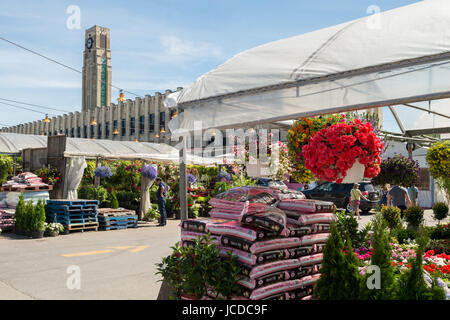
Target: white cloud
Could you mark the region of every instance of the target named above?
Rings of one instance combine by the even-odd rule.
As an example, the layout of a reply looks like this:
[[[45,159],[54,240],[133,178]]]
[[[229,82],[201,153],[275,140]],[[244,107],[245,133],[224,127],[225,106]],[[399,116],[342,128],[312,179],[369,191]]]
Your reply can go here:
[[[219,47],[213,44],[206,42],[195,42],[181,39],[176,36],[165,36],[160,39],[161,44],[165,49],[165,53],[171,56],[180,57],[187,59],[207,58],[208,57],[218,59],[223,59],[224,55],[223,50]]]

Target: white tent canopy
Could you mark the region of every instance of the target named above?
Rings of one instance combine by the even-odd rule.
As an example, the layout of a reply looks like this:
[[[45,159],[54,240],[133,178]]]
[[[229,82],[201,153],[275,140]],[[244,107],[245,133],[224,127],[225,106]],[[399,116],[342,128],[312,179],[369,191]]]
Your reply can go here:
[[[0,154],[19,155],[21,154],[22,150],[30,148],[47,148],[47,136],[33,135],[20,134],[14,133],[0,133]]]
[[[192,85],[167,97],[164,104],[169,108],[179,108],[185,111],[169,123],[170,129],[193,129],[195,120],[201,119],[203,128],[223,128],[286,120],[307,116],[404,103],[446,98],[450,97],[450,10],[450,2],[446,0],[427,0],[403,7],[317,31],[270,43],[242,52],[196,80]]]

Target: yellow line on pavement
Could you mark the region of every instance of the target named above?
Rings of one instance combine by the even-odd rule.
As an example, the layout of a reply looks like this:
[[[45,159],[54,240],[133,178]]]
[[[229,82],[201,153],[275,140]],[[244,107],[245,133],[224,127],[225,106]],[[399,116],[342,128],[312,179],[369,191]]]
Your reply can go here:
[[[69,254],[64,254],[61,256],[67,257],[84,256],[100,254],[113,252],[113,250],[102,250],[100,251],[95,251],[85,252]]]
[[[143,250],[149,246],[137,246],[135,249],[129,250],[130,252],[135,253]]]
[[[117,247],[109,247],[111,248],[121,250],[126,250],[132,248],[134,248],[134,246],[121,246]]]

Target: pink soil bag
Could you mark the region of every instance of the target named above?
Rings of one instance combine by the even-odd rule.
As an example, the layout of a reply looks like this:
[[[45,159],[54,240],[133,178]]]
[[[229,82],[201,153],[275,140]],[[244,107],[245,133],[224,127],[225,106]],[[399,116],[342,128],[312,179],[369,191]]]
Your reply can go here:
[[[238,221],[242,217],[242,213],[231,210],[218,208],[212,208],[209,213],[210,217],[216,219],[221,219],[234,220]]]
[[[297,268],[301,266],[299,259],[290,259],[286,260],[282,260],[269,263],[263,265],[259,265],[255,267],[250,270],[248,276],[252,279],[258,278],[263,276],[266,275],[281,271],[289,270],[295,268]]]
[[[289,224],[293,224],[301,226],[307,225],[318,224],[331,224],[331,223],[336,221],[336,217],[334,213],[318,213],[316,214],[305,214],[301,215],[297,218],[291,218],[293,217],[288,215],[287,222]]]
[[[318,234],[306,235],[300,238],[300,242],[301,246],[308,246],[316,244],[325,243],[326,243],[327,240],[330,234],[328,233],[316,233]]]
[[[212,234],[223,235],[227,235],[236,237],[250,241],[262,240],[267,238],[276,236],[276,233],[269,233],[262,230],[258,230],[254,228],[241,226],[239,222],[235,221],[230,221],[225,223],[219,224],[209,225],[208,229]]]
[[[201,218],[197,218],[195,219],[189,219],[181,222],[179,226],[184,230],[188,231],[204,233],[209,233],[208,226],[211,225],[224,223],[230,221],[228,220],[223,219]]]
[[[222,245],[228,247],[235,248],[240,250],[249,252],[255,254],[268,251],[298,247],[300,246],[300,238],[281,238],[254,242],[243,239],[225,235],[220,238],[220,240]]]
[[[250,297],[251,300],[259,300],[281,293],[289,292],[294,290],[298,290],[313,285],[319,278],[321,274],[316,274],[318,275],[308,276],[301,279],[291,280],[273,284],[268,286],[257,289],[253,291]]]
[[[236,256],[239,262],[252,266],[266,263],[283,259],[285,254],[283,250],[276,250],[270,251],[254,254],[240,250],[232,248],[225,247],[220,247],[219,255],[223,257],[228,257],[228,252],[231,252],[235,256]]]
[[[275,233],[285,236],[289,235],[289,230],[286,229],[286,224],[287,218],[285,214],[282,210],[272,207],[268,206],[264,212],[252,213],[246,213],[241,216],[239,220],[241,224]]]
[[[332,202],[328,202],[316,200],[304,199],[283,199],[278,203],[277,207],[283,210],[295,211],[305,213],[331,212],[335,211],[335,206]]]
[[[205,233],[193,232],[191,231],[181,230],[181,240],[184,242],[193,242],[197,240],[199,236],[200,237],[205,236]],[[220,244],[220,240],[218,236],[212,235],[210,237],[212,241],[212,243],[216,245],[216,246]]]

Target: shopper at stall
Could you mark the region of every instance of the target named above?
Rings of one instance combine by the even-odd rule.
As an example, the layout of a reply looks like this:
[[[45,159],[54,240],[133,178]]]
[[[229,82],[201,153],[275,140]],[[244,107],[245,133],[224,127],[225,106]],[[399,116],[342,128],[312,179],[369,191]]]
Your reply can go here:
[[[166,224],[167,215],[166,210],[166,199],[167,191],[168,187],[167,186],[162,180],[159,176],[158,178],[156,178],[155,182],[159,187],[157,191],[157,197],[160,215],[159,221],[159,225],[157,226],[165,226]]]
[[[355,183],[352,190],[351,191],[351,203],[354,210],[358,218],[358,220],[362,220],[361,219],[359,212],[360,199],[363,198],[363,199],[368,201],[368,199],[363,195],[359,189],[359,186],[361,186],[357,183]]]
[[[405,188],[398,186],[394,186],[389,190],[387,200],[388,206],[393,206],[398,207],[401,211],[401,217],[403,220],[404,211],[411,203],[410,198],[408,194],[408,192]]]

